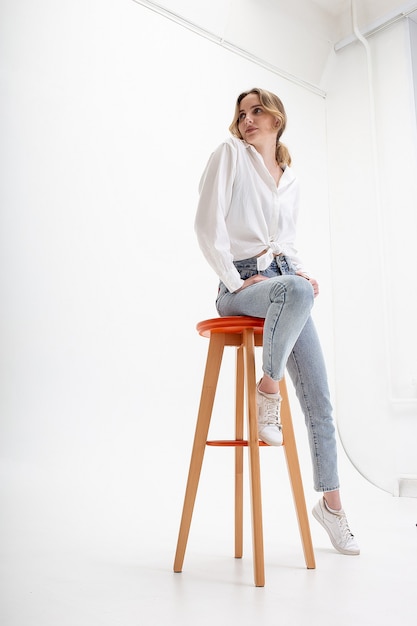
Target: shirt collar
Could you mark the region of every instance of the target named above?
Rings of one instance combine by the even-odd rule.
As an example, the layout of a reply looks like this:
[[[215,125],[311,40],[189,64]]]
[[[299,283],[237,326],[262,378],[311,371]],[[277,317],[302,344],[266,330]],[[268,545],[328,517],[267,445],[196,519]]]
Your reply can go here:
[[[283,174],[277,189],[279,189],[291,183],[295,178],[294,173],[289,165],[284,165],[283,170]],[[263,162],[262,156],[260,154],[256,149],[256,148],[244,140],[237,139],[246,148],[251,150],[253,154],[254,154]]]

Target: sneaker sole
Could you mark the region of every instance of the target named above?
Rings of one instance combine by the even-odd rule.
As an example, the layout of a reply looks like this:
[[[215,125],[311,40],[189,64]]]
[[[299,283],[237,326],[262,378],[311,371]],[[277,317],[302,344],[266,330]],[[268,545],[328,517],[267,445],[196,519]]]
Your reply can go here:
[[[258,436],[259,440],[266,444],[270,446],[278,447],[283,446],[283,439],[281,439],[279,443],[277,442],[268,441],[268,439],[266,436],[265,438],[258,434]]]

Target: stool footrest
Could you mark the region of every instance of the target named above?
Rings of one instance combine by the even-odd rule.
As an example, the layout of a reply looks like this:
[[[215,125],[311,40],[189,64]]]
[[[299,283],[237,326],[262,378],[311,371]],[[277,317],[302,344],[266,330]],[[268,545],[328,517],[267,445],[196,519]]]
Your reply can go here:
[[[210,446],[229,447],[246,447],[249,445],[247,440],[209,440],[211,441],[206,441],[206,445]],[[259,446],[268,446],[268,444],[260,440],[259,441]]]

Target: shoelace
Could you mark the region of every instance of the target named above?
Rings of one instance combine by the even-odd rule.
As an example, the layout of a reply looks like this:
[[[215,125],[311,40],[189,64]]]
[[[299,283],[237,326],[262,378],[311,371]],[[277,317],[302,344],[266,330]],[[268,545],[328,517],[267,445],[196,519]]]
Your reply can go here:
[[[346,516],[343,512],[342,514],[338,516],[338,521],[341,533],[343,539],[347,541],[348,540],[354,536],[350,530]]]
[[[265,413],[263,423],[270,425],[275,425],[281,428],[280,417],[281,398],[277,399],[279,400],[273,399],[265,398],[266,402],[265,403]]]

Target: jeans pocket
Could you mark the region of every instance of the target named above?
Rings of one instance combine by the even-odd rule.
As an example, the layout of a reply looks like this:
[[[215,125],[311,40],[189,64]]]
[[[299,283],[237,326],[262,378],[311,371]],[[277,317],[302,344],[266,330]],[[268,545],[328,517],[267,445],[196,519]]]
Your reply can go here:
[[[257,264],[256,258],[250,258],[252,259],[247,259],[239,261],[235,261],[234,264],[242,280],[245,280],[257,274],[258,273]]]
[[[295,274],[295,271],[292,265],[290,260],[285,257],[284,255],[279,255],[281,256],[276,257],[276,261],[280,274],[284,275],[287,274]]]
[[[245,280],[257,274],[258,273],[257,270],[254,270],[249,268],[245,268],[241,269],[237,268],[239,272],[240,276],[242,280]]]

